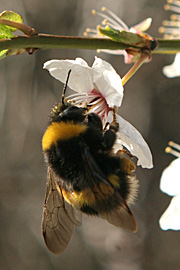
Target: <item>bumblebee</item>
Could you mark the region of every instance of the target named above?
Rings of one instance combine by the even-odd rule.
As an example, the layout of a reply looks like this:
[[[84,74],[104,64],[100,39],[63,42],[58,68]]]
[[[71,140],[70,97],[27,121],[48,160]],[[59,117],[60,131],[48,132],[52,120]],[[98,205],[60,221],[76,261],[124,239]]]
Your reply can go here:
[[[137,190],[137,181],[134,174],[135,166],[130,159],[125,157],[122,151],[118,152],[115,156],[113,152],[113,147],[116,139],[116,135],[118,128],[116,121],[111,124],[107,124],[104,130],[101,120],[97,114],[88,112],[88,109],[74,106],[68,103],[65,105],[64,96],[67,85],[66,81],[63,93],[61,103],[52,109],[52,114],[49,125],[44,134],[42,140],[42,147],[47,167],[47,188],[43,212],[42,223],[42,230],[45,242],[50,251],[57,254],[63,252],[67,246],[73,233],[75,226],[81,226],[81,221],[82,213],[89,215],[97,216],[107,220],[110,224],[135,232],[137,228],[136,222],[128,206],[132,202]]]

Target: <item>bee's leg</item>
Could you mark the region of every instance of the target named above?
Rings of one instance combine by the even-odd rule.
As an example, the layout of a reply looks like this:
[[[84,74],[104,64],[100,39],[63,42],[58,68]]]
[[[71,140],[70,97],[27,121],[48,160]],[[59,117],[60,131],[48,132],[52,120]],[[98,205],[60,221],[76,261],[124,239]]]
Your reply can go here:
[[[115,142],[116,138],[116,133],[119,129],[119,123],[115,122],[117,121],[115,119],[111,124],[107,123],[106,122],[105,128],[106,126],[106,129],[109,124],[109,129],[104,132],[103,141],[103,146],[104,150],[110,150],[113,146]]]
[[[114,130],[113,129],[109,129],[105,131],[103,137],[102,145],[104,150],[110,150],[114,144],[116,139],[116,134]]]
[[[120,157],[120,168],[123,173],[128,174],[129,174],[135,171],[136,167],[133,161],[126,157],[127,156],[131,158],[133,158],[133,156],[125,149],[120,149],[116,154],[116,156]]]
[[[126,155],[131,158],[135,157],[131,154],[130,153],[128,150],[124,149],[121,149],[117,151],[116,155],[121,157],[125,157],[125,155]]]
[[[110,125],[109,129],[115,131],[113,132],[117,132],[119,129],[119,123],[115,121],[113,121]]]
[[[90,113],[87,115],[88,119],[88,124],[90,124],[94,125],[100,129],[101,131],[103,129],[102,124],[102,122],[98,115],[94,113]]]
[[[119,123],[117,121],[116,116],[117,108],[115,108],[117,107],[113,108],[113,120],[111,124],[110,125],[109,129],[114,130],[114,132],[117,132],[119,129]]]

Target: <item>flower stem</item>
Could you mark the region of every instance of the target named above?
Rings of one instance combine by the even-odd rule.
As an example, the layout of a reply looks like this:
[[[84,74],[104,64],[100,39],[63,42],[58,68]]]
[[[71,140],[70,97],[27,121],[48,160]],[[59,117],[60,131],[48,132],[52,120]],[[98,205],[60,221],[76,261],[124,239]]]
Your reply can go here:
[[[60,49],[64,48],[77,49],[82,49],[95,50],[99,49],[120,50],[124,50],[129,48],[129,45],[122,43],[113,41],[113,40],[105,38],[92,38],[82,37],[62,36],[42,34],[35,34],[32,28],[24,25],[19,23],[15,26],[15,22],[12,22],[14,27],[19,29],[24,32],[28,36],[24,36],[5,39],[0,39],[0,50],[18,49],[17,50],[29,48],[34,48],[43,50],[48,49]],[[175,54],[180,51],[180,39],[170,40],[161,39],[157,39],[158,45],[156,49],[152,51],[152,54]],[[130,46],[132,48],[136,48],[136,46]],[[9,26],[11,24],[9,21]]]
[[[141,66],[144,63],[147,58],[149,58],[149,54],[142,54],[140,58],[138,60],[133,66],[126,74],[122,79],[122,85],[124,86],[128,80],[132,77]]]
[[[87,49],[91,50],[104,49],[110,49],[114,50],[121,49],[126,49],[129,47],[123,43],[119,43],[106,38],[92,38],[82,37],[64,36],[60,36],[41,34],[39,34],[34,36],[28,37],[23,36],[21,37],[17,37],[9,39],[1,39],[0,42],[0,51],[6,49],[22,49],[26,48],[47,49],[60,49],[64,48],[77,49]]]
[[[35,34],[35,30],[34,29],[30,27],[25,25],[25,24],[12,21],[4,19],[0,19],[0,24],[6,25],[12,27],[13,27],[23,32],[25,35],[29,36],[33,36]]]
[[[180,39],[156,39],[158,43],[158,45],[155,50],[152,51],[152,54],[175,54],[179,52],[180,52]]]

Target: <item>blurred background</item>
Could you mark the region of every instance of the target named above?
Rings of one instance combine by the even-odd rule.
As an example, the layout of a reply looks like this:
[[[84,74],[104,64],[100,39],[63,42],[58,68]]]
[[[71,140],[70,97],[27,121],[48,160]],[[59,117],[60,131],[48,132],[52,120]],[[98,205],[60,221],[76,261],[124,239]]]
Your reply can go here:
[[[160,230],[158,220],[167,207],[171,198],[159,190],[159,182],[162,171],[173,160],[172,156],[165,154],[164,150],[170,139],[180,144],[180,127],[178,123],[180,108],[179,104],[180,100],[180,78],[168,79],[162,74],[162,67],[172,63],[174,57],[170,55],[154,55],[151,62],[143,65],[133,78],[125,85],[125,96],[119,114],[135,126],[145,138],[151,148],[154,160],[154,168],[150,170],[137,167],[137,177],[140,181],[140,187],[138,199],[131,208],[140,229],[136,234],[126,232],[109,224],[102,220],[84,216],[82,228],[77,228],[71,241],[65,252],[59,256],[51,254],[45,246],[41,233],[41,219],[46,186],[46,167],[44,163],[41,147],[41,138],[47,126],[52,105],[59,102],[63,85],[51,77],[47,71],[42,69],[43,63],[51,59],[74,59],[78,57],[84,58],[91,67],[97,51],[63,49],[65,50],[54,50],[40,51],[32,55],[24,54],[7,58],[0,62],[0,154],[1,158],[0,167],[0,269],[5,270],[38,270],[58,270],[75,269],[82,270],[149,270],[180,269],[180,232]],[[92,9],[100,10],[102,6],[109,8],[119,16],[130,26],[138,23],[148,17],[152,17],[153,21],[152,26],[148,32],[151,36],[160,37],[158,29],[163,19],[169,19],[171,12],[164,11],[165,0],[154,1],[148,0],[90,0],[41,0],[37,1],[33,0],[1,0],[0,10],[12,10],[22,15],[26,24],[35,28],[38,33],[82,36],[86,27],[96,27],[100,22],[100,18],[91,14]],[[113,56],[102,53],[98,56],[110,62],[122,77],[132,65],[125,65],[122,56]]]

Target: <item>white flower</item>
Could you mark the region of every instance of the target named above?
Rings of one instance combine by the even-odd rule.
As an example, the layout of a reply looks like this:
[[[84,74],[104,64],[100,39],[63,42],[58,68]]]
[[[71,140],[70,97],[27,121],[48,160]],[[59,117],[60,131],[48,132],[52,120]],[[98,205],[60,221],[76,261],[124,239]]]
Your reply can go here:
[[[172,142],[169,142],[170,146],[169,148],[168,146],[166,151],[173,154],[177,156],[178,158],[171,162],[169,166],[163,171],[160,182],[160,188],[163,192],[169,194],[167,195],[174,196],[174,197],[171,201],[171,202],[167,209],[164,213],[160,219],[159,224],[160,222],[160,227],[164,230],[172,229],[173,230],[180,230],[180,169],[179,171],[180,165],[180,154],[177,150],[178,150],[180,151],[180,146]],[[172,147],[176,149],[174,151],[171,147]]]
[[[111,123],[113,119],[112,114],[112,110],[121,106],[123,95],[123,88],[121,79],[112,66],[108,63],[99,58],[96,57],[92,67],[89,67],[87,63],[83,59],[77,58],[74,60],[50,60],[44,64],[44,68],[48,70],[53,77],[65,83],[69,69],[72,69],[68,83],[69,87],[77,93],[67,97],[67,101],[77,106],[90,106],[90,112],[94,112],[99,115],[105,125],[107,121]],[[118,134],[118,139],[116,145],[116,150],[122,148],[122,144],[134,155],[138,158],[138,165],[148,168],[152,168],[152,157],[148,146],[139,132],[130,124],[121,117],[117,115],[117,120],[120,126]]]
[[[109,26],[120,31],[127,31],[138,34],[141,34],[147,30],[148,30],[151,25],[152,19],[150,18],[148,18],[144,20],[138,24],[133,26],[129,28],[119,17],[110,10],[104,7],[101,9],[103,13],[96,12],[94,9],[92,12],[95,16],[96,14],[100,16],[105,19],[102,21],[102,25],[105,26]],[[99,50],[106,53],[120,55],[124,55],[125,59],[125,63],[132,63],[133,61],[133,56],[129,54],[124,50]],[[100,34],[98,30],[89,28],[87,28],[85,33],[84,34],[85,36],[96,37],[100,38],[101,37],[105,38],[105,36]]]
[[[171,78],[180,76],[180,53],[177,53],[175,56],[174,61],[171,65],[165,66],[162,71],[163,71],[163,73],[166,77]]]
[[[163,26],[159,28],[159,32],[162,34],[165,39],[178,39],[180,38],[180,1],[174,0],[168,0],[166,1],[170,4],[167,4],[164,6],[165,10],[170,10],[174,11],[179,14],[172,14],[169,21],[166,20],[162,22]],[[175,56],[174,61],[171,65],[165,66],[162,71],[163,71],[163,73],[166,77],[171,78],[180,76],[180,53],[177,53]]]
[[[160,182],[160,188],[163,192],[168,194],[170,196],[174,196],[178,194],[180,194],[180,158],[178,158],[176,159],[170,163],[170,165],[163,171]]]
[[[176,195],[171,201],[170,205],[168,207],[164,213],[161,217],[159,222],[160,226],[163,230],[170,230],[168,229],[175,230],[180,230],[180,195]]]
[[[124,119],[118,115],[116,115],[119,126],[118,139],[116,143],[116,150],[120,149],[120,144],[124,146],[129,150],[131,154],[139,158],[138,159],[137,165],[141,165],[144,168],[149,168],[149,169],[153,167],[152,157],[151,152],[147,144],[138,130],[134,127],[128,122]],[[108,115],[108,122],[112,122],[113,117],[112,116],[112,112],[110,111]]]
[[[69,97],[70,101],[74,103],[74,105],[82,103],[82,106],[91,105],[91,111],[98,113],[105,124],[107,120],[108,111],[115,107],[120,107],[122,102],[123,96],[123,88],[121,79],[112,66],[107,62],[100,59],[96,57],[94,62],[92,68],[81,58],[77,58],[74,60],[50,60],[44,64],[44,68],[49,70],[50,74],[57,79],[65,83],[67,76],[69,70],[71,69],[71,74],[68,82],[68,86],[77,93]]]

